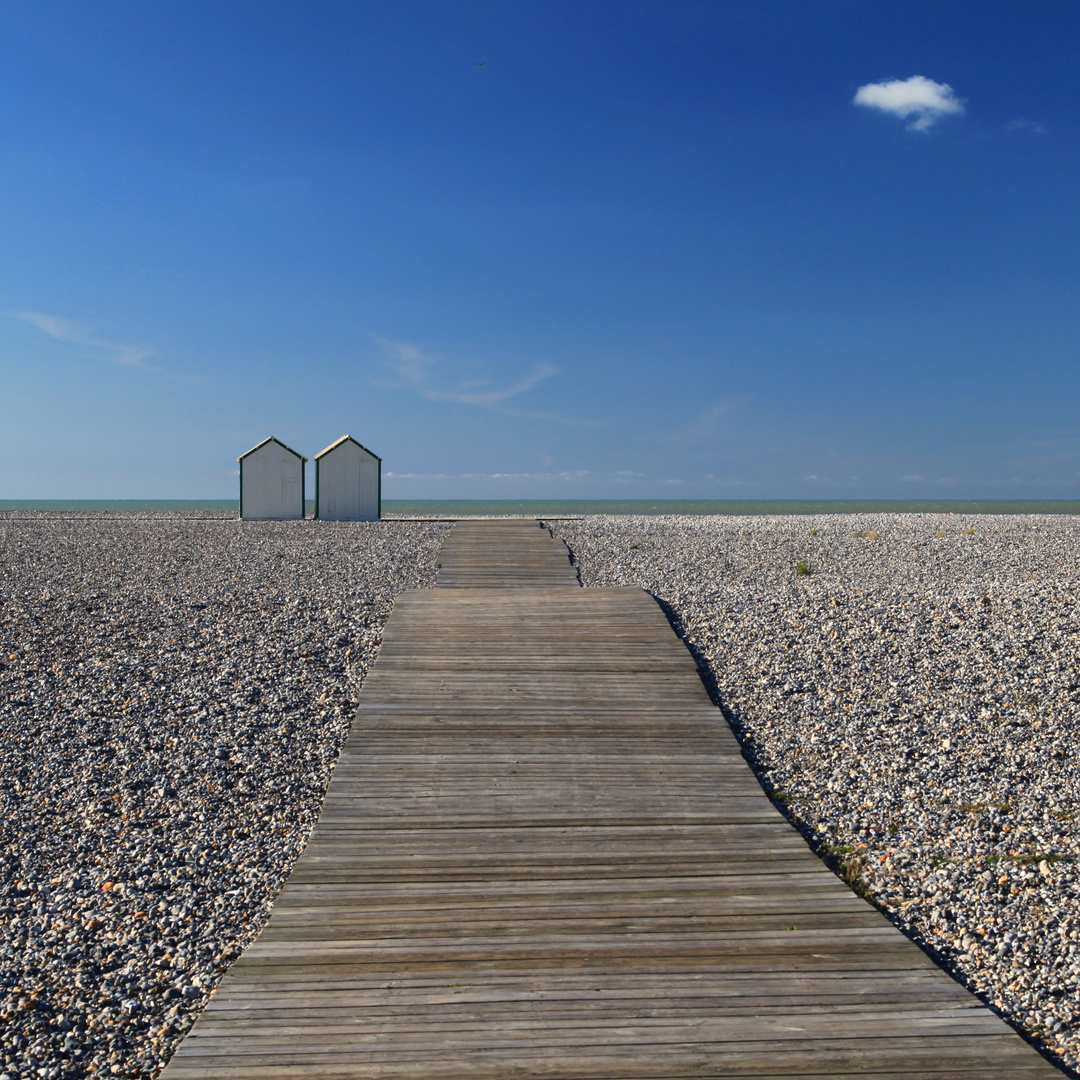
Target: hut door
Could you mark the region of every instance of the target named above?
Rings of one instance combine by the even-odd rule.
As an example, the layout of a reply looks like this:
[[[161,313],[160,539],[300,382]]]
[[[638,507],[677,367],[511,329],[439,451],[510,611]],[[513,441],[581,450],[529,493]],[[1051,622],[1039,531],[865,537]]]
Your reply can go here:
[[[360,482],[360,495],[361,501],[360,516],[365,519],[375,519],[378,515],[378,468],[376,462],[366,459],[362,464]]]
[[[302,463],[290,454],[283,462],[282,476],[283,484],[283,508],[288,514],[298,513],[303,518],[304,509],[301,503],[302,495]]]

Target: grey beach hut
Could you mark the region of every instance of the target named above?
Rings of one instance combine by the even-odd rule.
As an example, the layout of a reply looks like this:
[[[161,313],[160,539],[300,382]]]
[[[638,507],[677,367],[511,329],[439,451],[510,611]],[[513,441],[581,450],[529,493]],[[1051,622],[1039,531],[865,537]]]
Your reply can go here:
[[[255,520],[302,520],[305,515],[305,464],[309,460],[274,438],[270,436],[238,458],[240,469],[240,518]]]
[[[372,521],[381,519],[381,459],[347,434],[315,456],[315,517],[324,520],[349,521]]]

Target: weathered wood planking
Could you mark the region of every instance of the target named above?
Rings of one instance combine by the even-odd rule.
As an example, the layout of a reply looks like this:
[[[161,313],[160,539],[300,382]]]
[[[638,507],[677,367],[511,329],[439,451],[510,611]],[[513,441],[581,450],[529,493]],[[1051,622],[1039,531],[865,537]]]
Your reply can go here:
[[[577,575],[571,564],[568,550],[563,542],[554,540],[534,522],[517,520],[490,520],[457,523],[443,545],[438,583],[441,588],[483,588],[580,587]]]
[[[315,830],[260,936],[226,977],[164,1074],[165,1080],[360,1080],[601,1080],[707,1077],[931,1078],[1049,1077],[1061,1074],[826,870],[765,798],[684,649],[651,597],[636,589],[580,589],[565,548],[530,522],[457,524],[443,550],[439,587],[399,598]]]

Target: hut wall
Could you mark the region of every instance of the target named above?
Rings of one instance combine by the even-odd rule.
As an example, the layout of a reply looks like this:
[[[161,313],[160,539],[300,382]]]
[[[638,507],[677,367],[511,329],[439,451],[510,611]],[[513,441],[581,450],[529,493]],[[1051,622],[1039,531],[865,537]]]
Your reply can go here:
[[[379,520],[379,460],[349,439],[317,459],[318,517],[325,520],[354,521]]]
[[[304,464],[300,457],[277,442],[269,442],[241,459],[241,518],[260,520],[287,520],[304,519],[303,469]]]

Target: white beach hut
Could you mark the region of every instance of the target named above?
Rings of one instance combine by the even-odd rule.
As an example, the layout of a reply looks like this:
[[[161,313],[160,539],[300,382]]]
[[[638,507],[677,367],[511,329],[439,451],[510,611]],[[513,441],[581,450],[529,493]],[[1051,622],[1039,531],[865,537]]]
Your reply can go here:
[[[302,520],[305,515],[305,486],[304,469],[307,459],[273,437],[269,437],[238,458],[240,466],[240,516],[245,519],[262,520]]]
[[[315,517],[324,520],[351,521],[368,521],[381,519],[381,459],[347,434],[315,456]]]

